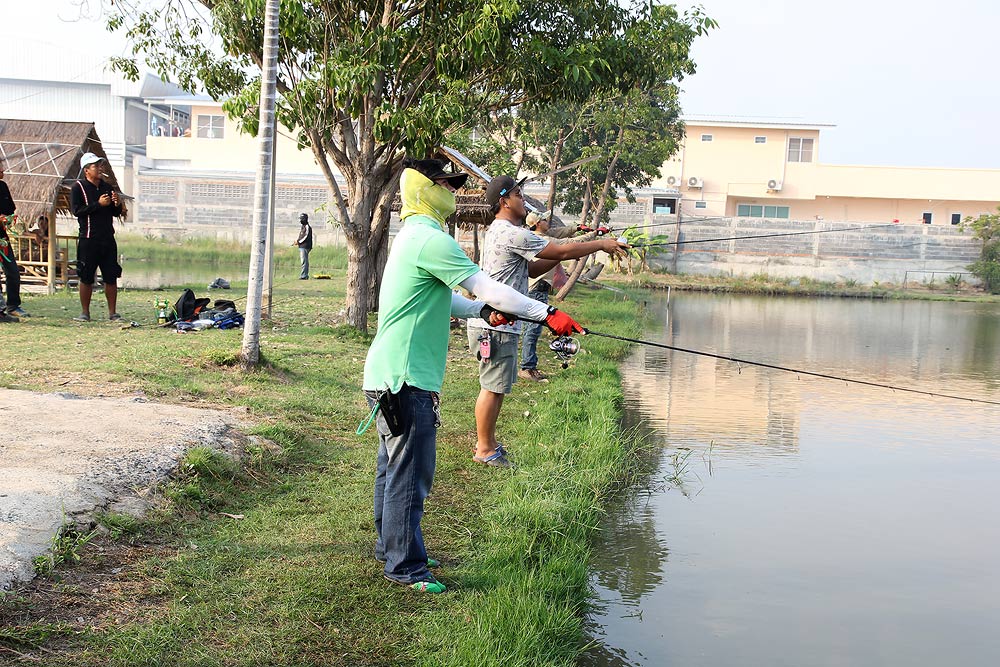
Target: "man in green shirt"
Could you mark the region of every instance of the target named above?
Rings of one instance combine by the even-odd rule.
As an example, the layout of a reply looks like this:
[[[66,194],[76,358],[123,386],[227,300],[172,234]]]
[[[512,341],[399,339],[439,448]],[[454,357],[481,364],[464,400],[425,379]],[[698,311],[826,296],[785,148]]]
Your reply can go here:
[[[385,267],[379,299],[379,328],[366,358],[363,386],[370,407],[378,413],[379,446],[374,494],[374,514],[377,536],[375,557],[385,562],[384,575],[389,580],[424,592],[439,593],[446,589],[427,569],[437,561],[428,559],[420,528],[425,498],[430,493],[435,465],[436,430],[439,425],[439,394],[444,377],[451,317],[481,317],[497,325],[505,321],[501,312],[544,322],[559,336],[584,330],[565,313],[530,299],[485,275],[444,230],[445,221],[456,210],[454,191],[463,186],[468,175],[445,172],[443,163],[436,160],[407,160],[400,182],[403,226],[394,241]],[[483,301],[469,300],[451,290],[461,285]]]

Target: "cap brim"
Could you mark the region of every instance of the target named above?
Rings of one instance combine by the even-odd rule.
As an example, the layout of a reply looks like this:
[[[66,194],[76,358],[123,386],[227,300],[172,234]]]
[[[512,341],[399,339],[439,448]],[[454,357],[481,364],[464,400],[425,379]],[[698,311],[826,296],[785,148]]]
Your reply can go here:
[[[511,192],[522,187],[529,178],[526,176],[516,182],[508,189],[504,190],[500,196],[505,197],[509,196]]]
[[[441,179],[445,180],[456,189],[463,187],[467,181],[469,175],[465,173],[456,173],[454,174],[446,174],[436,177],[435,180]]]

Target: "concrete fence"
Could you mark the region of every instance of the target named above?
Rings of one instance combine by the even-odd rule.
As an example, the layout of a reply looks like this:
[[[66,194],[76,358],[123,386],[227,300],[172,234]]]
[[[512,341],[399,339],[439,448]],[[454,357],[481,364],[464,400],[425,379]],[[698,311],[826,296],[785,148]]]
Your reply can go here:
[[[745,276],[761,273],[784,278],[803,277],[817,280],[902,283],[906,277],[916,281],[918,275],[946,275],[962,273],[979,257],[980,242],[956,227],[939,225],[893,224],[881,226],[865,223],[746,218],[683,218],[679,226],[675,215],[640,216],[646,205],[640,202],[612,213],[611,224],[618,229],[635,224],[650,236],[661,235],[671,242],[681,240],[680,246],[666,245],[651,253],[652,267],[685,273]],[[198,174],[138,170],[136,176],[137,210],[129,231],[174,239],[192,236],[249,243],[252,233],[252,176],[235,174]],[[343,245],[343,235],[338,226],[327,223],[333,207],[328,187],[322,179],[300,176],[277,179],[275,243],[291,243],[299,232],[298,213],[309,212],[317,245]],[[750,236],[770,236],[740,240],[711,240]],[[397,231],[400,223],[394,215],[390,233]]]
[[[865,223],[736,218],[726,218],[664,225],[648,228],[647,233],[665,235],[670,242],[679,240],[681,244],[664,246],[649,260],[652,266],[685,273],[718,275],[745,276],[762,273],[783,278],[802,277],[827,281],[889,282],[901,285],[905,279],[932,272],[940,277],[964,272],[979,256],[981,243],[970,234],[950,226],[890,224],[881,226]],[[765,237],[740,240],[731,237]],[[786,236],[767,236],[780,234],[797,234]]]

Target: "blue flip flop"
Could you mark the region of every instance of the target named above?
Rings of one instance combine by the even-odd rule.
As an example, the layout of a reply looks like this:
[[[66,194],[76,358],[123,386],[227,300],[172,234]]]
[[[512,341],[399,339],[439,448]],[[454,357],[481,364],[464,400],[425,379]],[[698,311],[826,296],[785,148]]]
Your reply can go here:
[[[513,468],[514,464],[508,459],[506,451],[502,445],[498,445],[495,452],[489,456],[485,457],[473,456],[473,460],[477,462],[488,466],[504,468]]]

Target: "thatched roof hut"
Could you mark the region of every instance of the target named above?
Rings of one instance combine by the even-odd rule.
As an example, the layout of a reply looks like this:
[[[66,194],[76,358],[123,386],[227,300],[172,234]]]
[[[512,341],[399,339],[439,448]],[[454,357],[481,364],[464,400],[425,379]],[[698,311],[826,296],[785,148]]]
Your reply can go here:
[[[69,214],[70,204],[70,186],[81,176],[80,159],[83,153],[90,152],[107,159],[93,123],[0,119],[0,160],[4,161],[6,181],[17,206],[17,213],[22,220],[32,221],[40,215]],[[105,179],[117,190],[121,189],[109,163],[104,162]]]
[[[463,172],[469,175],[467,183],[456,195],[456,203],[455,224],[464,229],[474,229],[478,226],[485,226],[491,224],[493,217],[485,198],[485,190],[492,177],[471,160],[455,149],[442,145],[431,157],[451,163],[455,172]],[[545,211],[545,204],[527,195],[525,199],[537,212]],[[394,211],[399,211],[401,204],[398,193],[393,206]],[[556,227],[563,223],[556,217]]]

